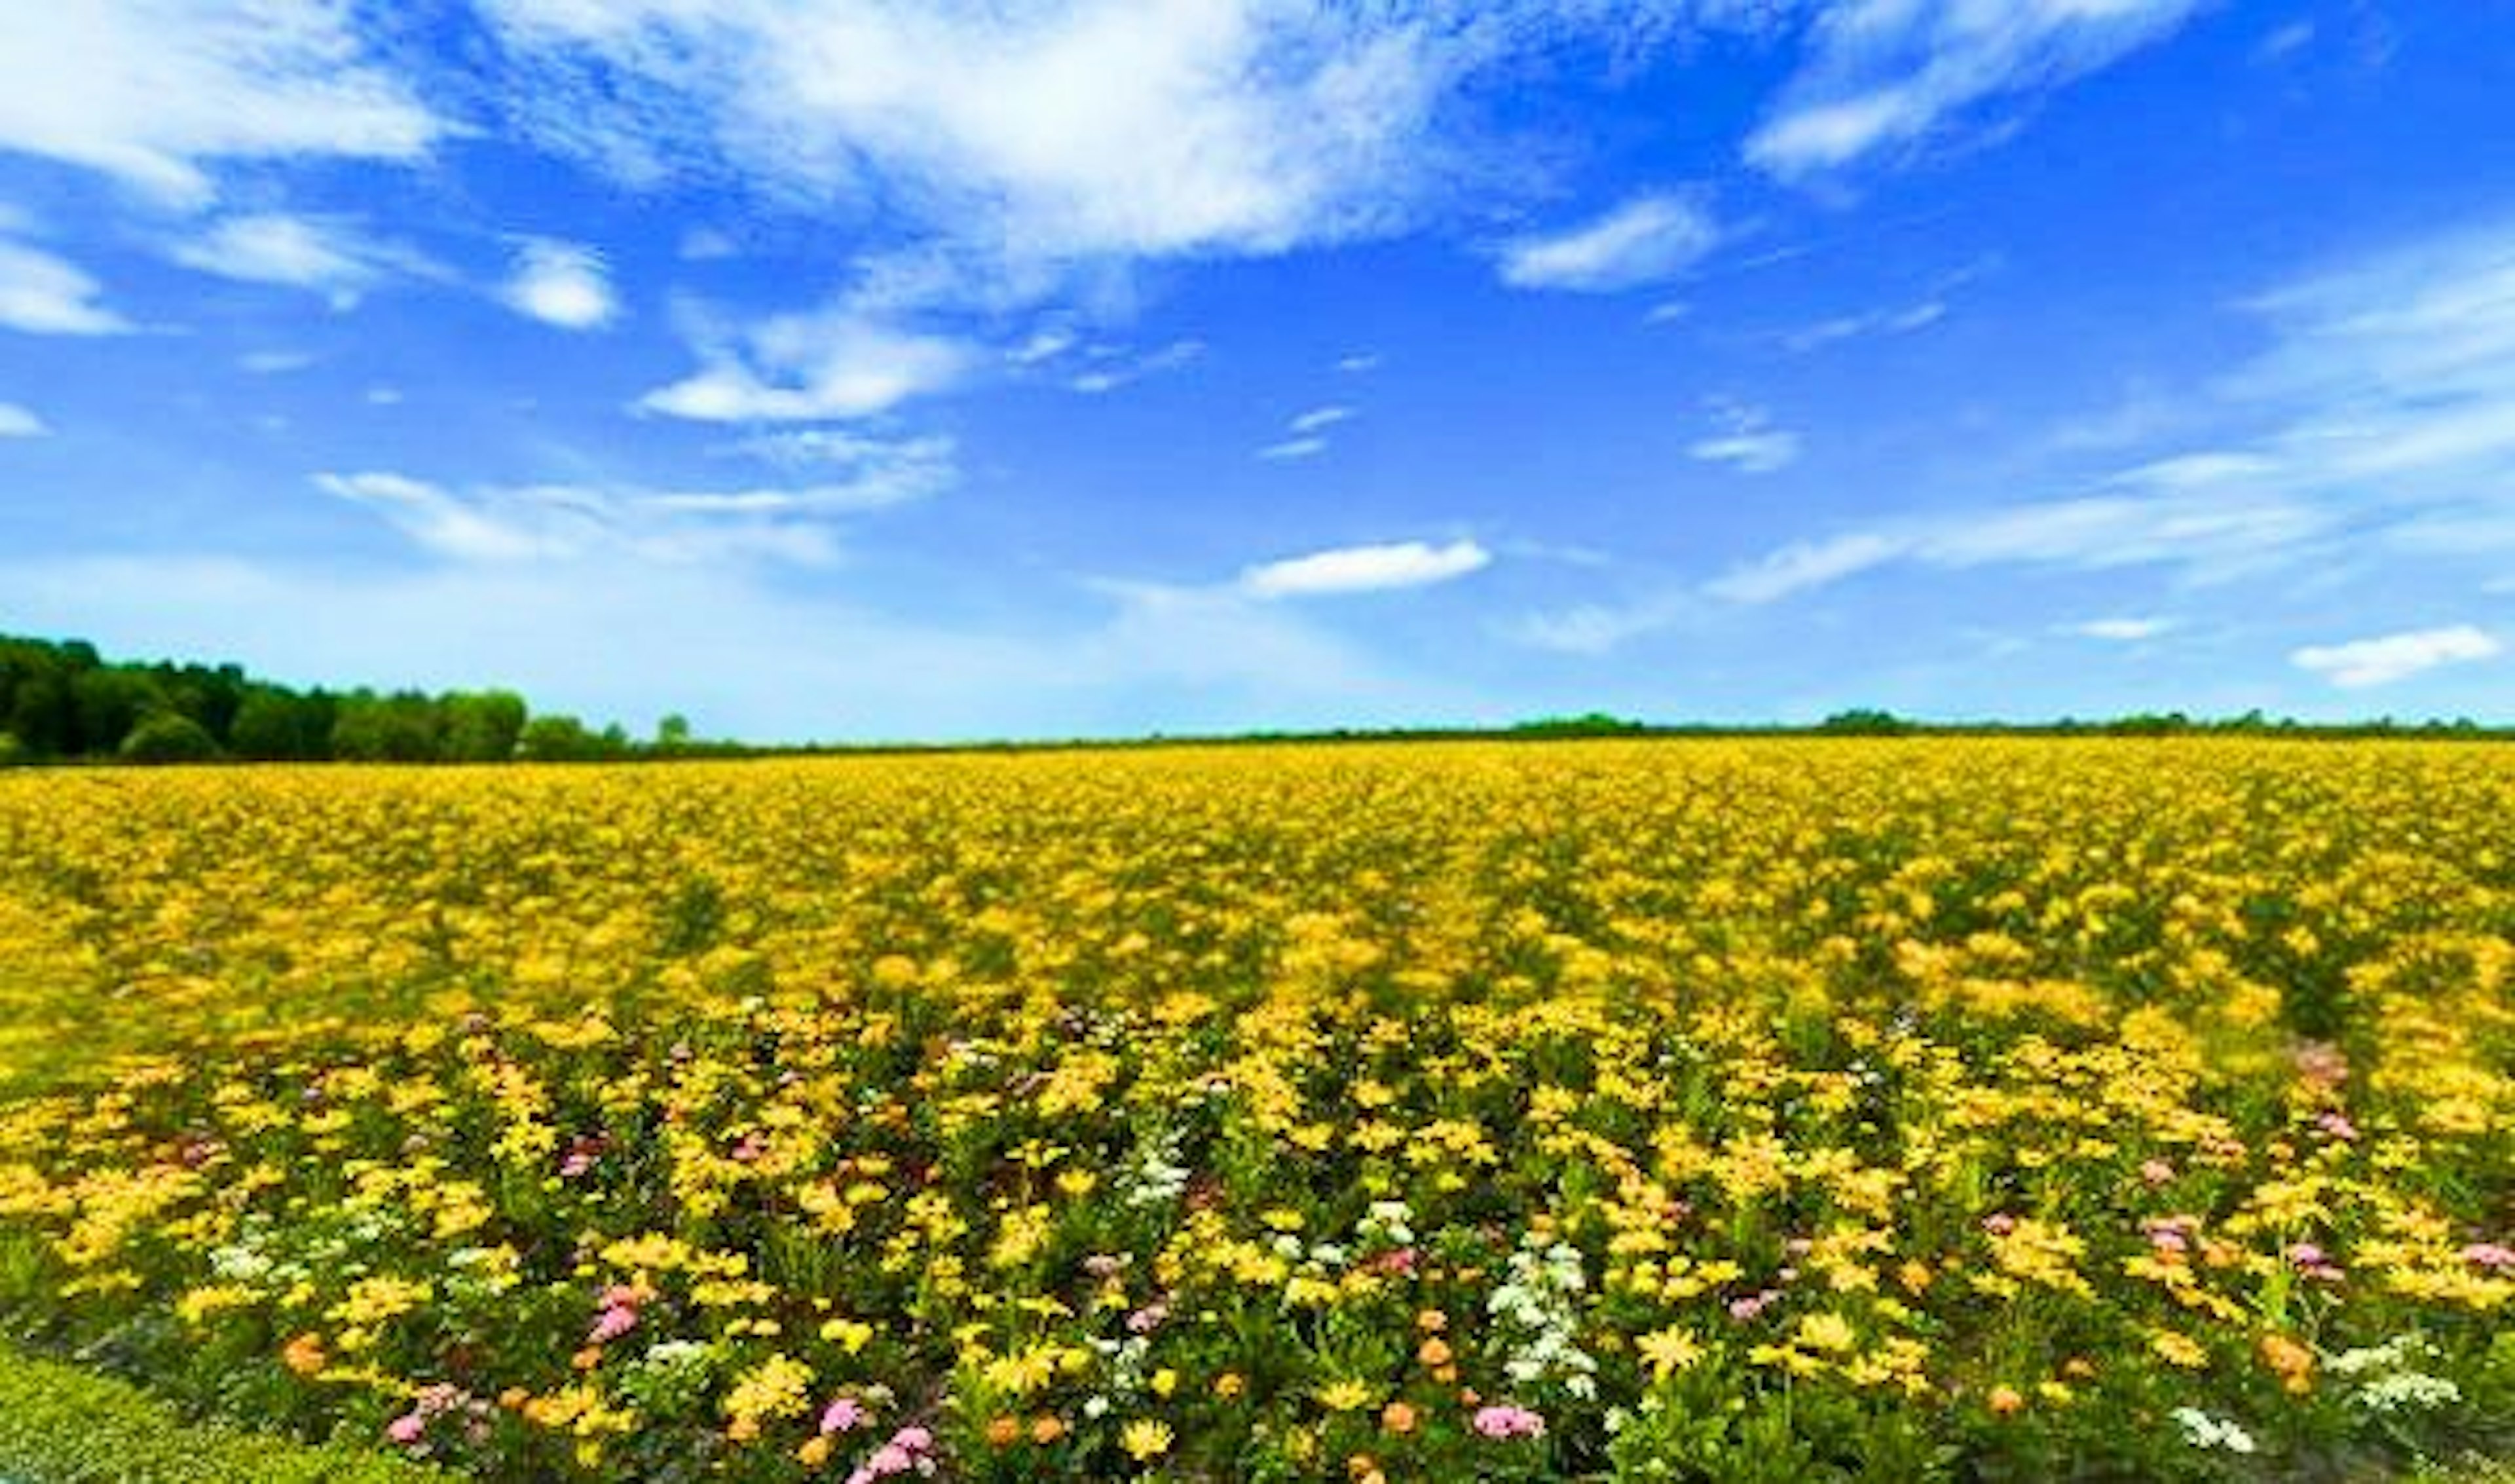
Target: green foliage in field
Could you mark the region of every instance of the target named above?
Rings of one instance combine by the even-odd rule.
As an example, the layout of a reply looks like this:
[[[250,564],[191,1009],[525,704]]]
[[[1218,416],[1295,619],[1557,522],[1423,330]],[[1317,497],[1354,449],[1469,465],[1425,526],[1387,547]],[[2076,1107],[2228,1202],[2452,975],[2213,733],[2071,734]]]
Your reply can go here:
[[[39,1359],[0,1344],[0,1477],[16,1484],[431,1484],[449,1475],[372,1451],[337,1446],[311,1447],[210,1422],[191,1422],[164,1404],[118,1381],[62,1363]]]

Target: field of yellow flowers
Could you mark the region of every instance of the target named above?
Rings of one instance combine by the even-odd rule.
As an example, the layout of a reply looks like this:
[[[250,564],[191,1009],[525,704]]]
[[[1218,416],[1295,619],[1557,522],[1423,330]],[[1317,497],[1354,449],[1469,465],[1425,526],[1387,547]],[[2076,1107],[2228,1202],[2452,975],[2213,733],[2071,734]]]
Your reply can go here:
[[[0,1329],[225,1417],[515,1479],[1267,1479],[2353,1477],[2515,1438],[2515,750],[2483,745],[1907,739],[1195,748],[584,768],[50,771],[0,777]]]

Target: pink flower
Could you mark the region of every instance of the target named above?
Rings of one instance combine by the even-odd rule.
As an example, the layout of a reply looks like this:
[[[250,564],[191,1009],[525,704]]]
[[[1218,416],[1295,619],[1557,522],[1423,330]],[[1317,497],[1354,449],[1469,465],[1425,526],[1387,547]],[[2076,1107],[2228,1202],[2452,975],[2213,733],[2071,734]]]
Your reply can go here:
[[[2468,1263],[2485,1268],[2495,1269],[2515,1266],[2515,1251],[2496,1243],[2476,1243],[2464,1247],[2461,1255]]]
[[[2342,1113],[2332,1111],[2324,1113],[2317,1121],[2318,1128],[2329,1136],[2343,1141],[2354,1140],[2359,1136],[2353,1123]]]
[[[866,1411],[858,1401],[851,1397],[841,1397],[831,1402],[822,1415],[818,1430],[823,1434],[843,1433],[853,1429],[867,1421]]]
[[[924,1426],[912,1425],[899,1430],[892,1439],[894,1445],[912,1454],[929,1451],[933,1443],[933,1437],[929,1430]]]
[[[2171,1164],[2163,1159],[2151,1158],[2141,1163],[2140,1172],[2143,1181],[2153,1186],[2162,1185],[2174,1179],[2175,1172]]]
[[[886,1476],[907,1471],[914,1466],[914,1459],[909,1451],[894,1442],[886,1445],[874,1453],[864,1466],[877,1476]]]
[[[1473,1416],[1472,1424],[1475,1431],[1486,1438],[1500,1440],[1525,1437],[1532,1438],[1544,1436],[1545,1426],[1543,1418],[1535,1412],[1511,1404],[1481,1407]]]
[[[2003,1213],[1996,1213],[1982,1219],[1982,1227],[1989,1234],[1996,1237],[2003,1237],[2011,1233],[2015,1226],[2015,1217]]]
[[[638,1324],[639,1316],[636,1308],[623,1305],[611,1305],[601,1309],[589,1332],[588,1342],[598,1344],[606,1343],[626,1334]]]
[[[2287,1254],[2292,1263],[2301,1268],[2310,1268],[2324,1264],[2328,1258],[2324,1250],[2314,1243],[2300,1243],[2291,1246]]]
[[[419,1443],[425,1434],[426,1420],[417,1410],[392,1419],[386,1428],[387,1437],[398,1446],[409,1447]]]

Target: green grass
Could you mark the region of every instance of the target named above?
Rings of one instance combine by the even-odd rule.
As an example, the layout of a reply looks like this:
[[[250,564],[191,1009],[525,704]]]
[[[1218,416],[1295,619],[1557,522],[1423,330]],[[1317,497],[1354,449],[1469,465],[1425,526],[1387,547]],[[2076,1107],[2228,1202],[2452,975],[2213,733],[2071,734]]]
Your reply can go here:
[[[341,1446],[311,1446],[187,1419],[166,1404],[122,1381],[60,1362],[38,1359],[0,1342],[0,1480],[10,1484],[433,1484],[451,1475],[370,1451]]]

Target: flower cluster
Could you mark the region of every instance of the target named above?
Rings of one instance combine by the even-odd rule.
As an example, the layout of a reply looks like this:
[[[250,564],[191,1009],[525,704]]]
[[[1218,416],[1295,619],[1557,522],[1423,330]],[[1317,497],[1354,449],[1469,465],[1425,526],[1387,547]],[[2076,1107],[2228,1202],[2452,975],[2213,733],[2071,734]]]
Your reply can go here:
[[[1687,1477],[2329,1475],[2485,1442],[2515,1407],[2515,752],[2457,745],[1844,740],[1184,749],[458,772],[350,767],[0,777],[0,1321],[258,1425],[337,1434],[491,1477],[802,1479]]]

